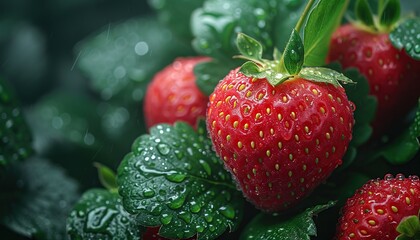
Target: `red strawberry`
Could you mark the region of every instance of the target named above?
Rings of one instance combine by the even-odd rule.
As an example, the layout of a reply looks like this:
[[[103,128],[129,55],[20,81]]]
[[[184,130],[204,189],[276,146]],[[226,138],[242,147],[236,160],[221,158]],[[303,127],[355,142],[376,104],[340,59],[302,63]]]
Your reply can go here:
[[[372,32],[353,24],[348,24],[341,27],[334,33],[332,37],[328,61],[338,61],[342,64],[343,68],[356,67],[368,80],[371,94],[377,97],[378,102],[378,106],[375,118],[373,123],[374,133],[377,136],[382,133],[393,123],[397,120],[401,120],[415,105],[420,94],[420,87],[418,87],[418,81],[420,78],[420,62],[413,59],[406,54],[404,50],[399,50],[392,46],[388,33],[382,33]]]
[[[265,78],[261,79],[246,76],[236,69],[232,71],[218,84],[210,98],[210,102],[207,114],[207,127],[217,154],[224,160],[225,164],[237,180],[245,196],[260,209],[267,211],[283,210],[295,204],[329,176],[334,169],[339,165],[351,139],[353,122],[352,104],[348,99],[342,87],[331,84],[313,82],[297,77],[288,80],[275,86],[271,85]]]
[[[148,128],[159,123],[173,123],[179,120],[184,121],[195,126],[198,117],[205,117],[206,108],[208,103],[208,98],[201,93],[195,83],[195,77],[193,71],[194,66],[199,63],[210,59],[203,57],[192,57],[188,58],[178,58],[171,64],[155,75],[147,90],[144,101],[144,110],[145,120]]]
[[[396,229],[402,220],[406,217],[418,214],[420,209],[420,182],[418,176],[412,176],[405,178],[402,174],[398,174],[394,179],[391,174],[387,174],[383,180],[378,179],[370,181],[360,188],[352,197],[348,199],[345,205],[342,209],[342,214],[337,227],[336,239],[367,239],[386,240],[390,239],[394,240],[399,234]]]
[[[158,235],[159,229],[159,227],[148,227],[143,235],[141,239],[144,240],[170,240],[167,238],[165,238]],[[192,238],[188,238],[188,240],[193,240],[197,238],[195,237],[190,237]]]

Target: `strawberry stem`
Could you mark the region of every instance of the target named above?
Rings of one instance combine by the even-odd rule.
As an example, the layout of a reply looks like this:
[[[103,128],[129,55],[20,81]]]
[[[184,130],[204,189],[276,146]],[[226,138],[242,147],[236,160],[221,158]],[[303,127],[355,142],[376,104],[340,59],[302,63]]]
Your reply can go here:
[[[306,19],[308,14],[309,14],[310,10],[315,2],[315,0],[309,0],[304,10],[295,27],[295,30],[299,33],[305,20]]]

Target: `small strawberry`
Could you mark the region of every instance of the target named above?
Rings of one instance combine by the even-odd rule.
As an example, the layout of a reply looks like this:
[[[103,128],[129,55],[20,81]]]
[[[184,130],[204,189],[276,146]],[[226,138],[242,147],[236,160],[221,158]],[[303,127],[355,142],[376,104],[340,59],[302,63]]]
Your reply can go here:
[[[341,216],[337,228],[336,239],[367,239],[386,240],[390,239],[394,240],[399,234],[398,229],[407,237],[402,239],[419,239],[420,233],[420,226],[417,215],[419,214],[420,206],[420,182],[418,176],[411,176],[406,178],[401,174],[397,174],[395,178],[390,174],[386,174],[383,180],[379,179],[371,180],[359,189],[356,192],[352,197],[348,199],[341,211]]]
[[[292,51],[286,47],[284,60],[273,62],[260,58],[262,46],[255,40],[241,33],[238,38],[238,47],[244,57],[255,61],[246,63],[239,69],[232,70],[216,87],[210,98],[210,102],[207,112],[207,127],[216,152],[237,180],[241,189],[250,202],[264,211],[274,211],[283,210],[295,204],[329,176],[336,167],[341,164],[341,160],[352,137],[353,116],[352,103],[348,100],[344,90],[335,80],[349,80],[341,74],[325,68],[302,68],[303,56],[295,65],[288,57],[289,52],[295,53],[302,52],[300,46]],[[301,40],[299,35],[294,31],[289,42],[299,45]],[[285,66],[280,65],[282,61],[286,62]],[[283,67],[288,70],[278,71]]]
[[[393,21],[384,20],[380,17],[374,19],[367,4],[364,0],[356,2],[356,14],[359,18],[359,21],[339,27],[332,37],[327,61],[331,62],[336,61],[340,62],[344,68],[356,67],[368,80],[371,94],[377,98],[378,104],[376,115],[373,123],[374,135],[378,136],[383,133],[392,124],[397,120],[401,120],[415,105],[420,94],[420,89],[417,82],[420,78],[420,61],[413,59],[406,53],[404,49],[400,50],[395,48],[391,43],[389,35],[390,31],[396,27],[396,21],[398,18]],[[394,14],[399,14],[399,8],[391,4],[379,13],[386,14],[390,17],[394,15],[388,11],[398,11]],[[399,5],[399,1],[389,1],[394,3]],[[392,10],[388,8],[395,8]]]
[[[144,112],[146,124],[148,128],[159,123],[167,123],[171,124],[178,120],[183,121],[195,126],[198,117],[203,117],[204,119],[208,101],[207,97],[201,93],[195,83],[195,77],[193,71],[195,65],[202,62],[210,59],[203,57],[191,57],[189,58],[178,58],[171,64],[155,75],[147,90],[144,101]]]
[[[147,227],[146,231],[143,235],[141,239],[144,240],[170,240],[167,238],[165,238],[158,235],[159,229],[159,227]],[[191,237],[186,240],[193,240],[197,238],[195,237]]]

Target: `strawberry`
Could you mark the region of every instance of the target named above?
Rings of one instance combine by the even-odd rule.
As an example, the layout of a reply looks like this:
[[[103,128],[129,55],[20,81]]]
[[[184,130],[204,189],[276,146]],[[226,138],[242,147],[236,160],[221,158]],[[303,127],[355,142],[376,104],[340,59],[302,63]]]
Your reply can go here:
[[[223,159],[227,167],[235,177],[246,197],[260,209],[268,211],[275,211],[285,209],[307,195],[318,185],[328,177],[335,168],[339,165],[351,138],[353,122],[352,105],[348,100],[343,88],[329,84],[312,82],[301,78],[292,79],[273,87],[265,78],[261,79],[246,76],[236,69],[232,71],[219,83],[210,97],[210,102],[207,114],[207,126],[217,154]]]
[[[146,240],[170,240],[167,238],[165,238],[158,235],[159,229],[161,227],[147,227],[146,231],[143,235],[141,239]],[[190,237],[192,238],[188,238],[188,240],[193,240],[197,238],[195,237]]]
[[[406,178],[401,174],[397,174],[395,178],[390,174],[386,174],[383,180],[379,179],[371,180],[359,189],[356,192],[352,197],[348,199],[341,211],[341,216],[337,228],[336,239],[378,239],[385,240],[390,239],[394,240],[399,234],[397,230],[397,225],[403,228],[404,220],[408,217],[418,215],[420,208],[420,182],[418,176],[411,176]],[[403,238],[406,239],[419,239],[417,238]]]
[[[195,83],[195,77],[193,71],[194,66],[199,63],[210,59],[203,57],[192,57],[188,58],[178,58],[171,64],[156,74],[147,89],[144,101],[144,112],[146,124],[148,128],[158,123],[167,123],[171,124],[178,120],[186,122],[195,127],[196,122],[199,117],[205,117],[206,108],[208,103],[208,98],[201,93]]]
[[[400,50],[396,49],[391,43],[389,36],[389,32],[395,28],[393,21],[387,25],[382,24],[369,18],[353,23],[344,25],[338,28],[332,37],[327,62],[337,61],[342,64],[344,69],[352,67],[356,68],[368,79],[370,91],[370,94],[376,97],[378,102],[377,111],[373,122],[374,136],[379,136],[396,121],[401,120],[415,105],[420,94],[420,87],[415,87],[420,77],[420,62],[408,56],[404,49]],[[355,11],[366,11],[366,5],[358,3]],[[366,17],[366,15],[361,15],[361,17]]]

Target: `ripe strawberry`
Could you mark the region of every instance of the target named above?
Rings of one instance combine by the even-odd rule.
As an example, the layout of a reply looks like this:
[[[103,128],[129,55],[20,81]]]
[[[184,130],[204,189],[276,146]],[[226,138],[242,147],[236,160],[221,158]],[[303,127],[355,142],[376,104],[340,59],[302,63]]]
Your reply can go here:
[[[352,197],[348,199],[341,211],[341,217],[338,224],[337,229],[336,239],[370,239],[385,240],[390,239],[394,240],[399,234],[396,229],[402,220],[406,217],[418,214],[420,209],[420,182],[418,176],[412,176],[405,178],[403,174],[399,174],[394,178],[391,174],[387,174],[383,180],[379,179],[369,181],[356,192]]]
[[[208,103],[208,98],[201,93],[195,83],[195,77],[193,71],[194,66],[199,63],[210,59],[203,57],[191,57],[189,58],[178,58],[171,64],[155,75],[147,90],[144,101],[144,112],[146,124],[148,128],[159,123],[173,123],[178,120],[184,121],[194,126],[199,117],[205,117],[206,108]]]
[[[159,229],[159,227],[148,227],[143,235],[141,239],[146,240],[170,240],[167,238],[165,238],[158,235]],[[195,237],[191,237],[186,240],[193,240],[197,238]]]
[[[372,23],[370,19],[366,20],[371,26],[363,25],[360,21],[355,24],[349,24],[339,27],[333,35],[331,41],[330,50],[327,59],[330,62],[337,61],[341,63],[344,68],[356,67],[368,80],[370,89],[370,94],[376,97],[378,102],[378,106],[375,118],[373,122],[374,135],[378,136],[383,133],[392,123],[403,118],[415,105],[420,94],[420,88],[416,87],[420,78],[420,62],[408,56],[404,49],[400,50],[396,49],[390,42],[389,33],[393,27],[392,23],[388,26]]]
[[[352,137],[353,116],[352,111],[352,104],[348,99],[342,87],[331,84],[313,82],[297,77],[288,80],[275,86],[271,85],[266,78],[260,79],[246,76],[237,69],[232,71],[219,83],[210,97],[210,102],[207,112],[207,127],[217,154],[223,159],[226,166],[235,177],[248,200],[261,209],[267,211],[276,211],[285,209],[295,204],[329,176],[336,167],[341,164],[341,160]]]

